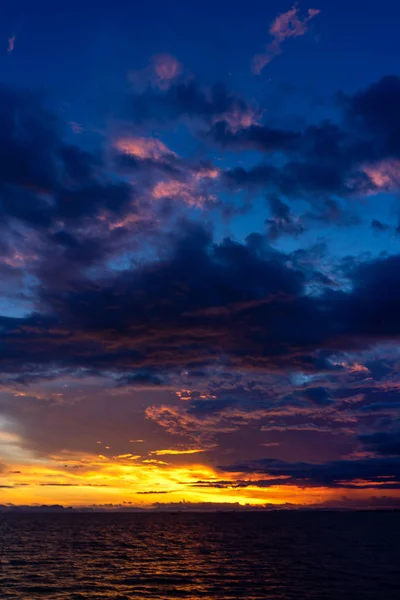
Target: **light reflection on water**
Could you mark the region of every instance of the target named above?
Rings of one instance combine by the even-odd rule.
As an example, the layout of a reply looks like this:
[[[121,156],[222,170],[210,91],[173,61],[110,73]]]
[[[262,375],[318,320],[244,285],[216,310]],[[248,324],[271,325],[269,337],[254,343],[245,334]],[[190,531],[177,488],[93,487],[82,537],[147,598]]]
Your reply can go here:
[[[281,513],[179,514],[8,514],[2,526],[4,549],[0,582],[0,597],[5,599],[32,600],[43,597],[58,600],[98,599],[141,600],[146,598],[171,599],[280,599],[391,600],[400,598],[400,544],[400,513]]]

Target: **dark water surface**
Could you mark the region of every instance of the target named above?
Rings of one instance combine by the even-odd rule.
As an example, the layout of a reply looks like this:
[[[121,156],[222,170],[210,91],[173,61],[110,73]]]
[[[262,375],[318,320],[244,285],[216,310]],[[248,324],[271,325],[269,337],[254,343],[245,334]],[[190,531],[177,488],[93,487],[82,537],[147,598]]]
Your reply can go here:
[[[4,542],[0,586],[0,599],[34,600],[38,598],[65,599],[189,599],[296,599],[381,600],[400,599],[400,513],[278,513],[183,514],[7,514],[0,528]]]

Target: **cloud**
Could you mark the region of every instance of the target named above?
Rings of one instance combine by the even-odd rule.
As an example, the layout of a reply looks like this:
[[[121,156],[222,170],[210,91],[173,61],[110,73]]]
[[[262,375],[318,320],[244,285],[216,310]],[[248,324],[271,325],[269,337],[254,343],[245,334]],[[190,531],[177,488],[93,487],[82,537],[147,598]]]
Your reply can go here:
[[[128,76],[131,83],[138,89],[144,89],[149,86],[165,91],[179,79],[183,71],[183,66],[175,57],[169,54],[164,53],[153,56],[149,66],[141,70],[135,71],[131,71]]]
[[[277,130],[272,134],[268,124],[259,124],[233,134],[225,135],[223,125],[219,124],[214,136],[232,148],[246,148],[271,153],[281,153],[286,159],[273,160],[248,168],[234,167],[225,172],[226,184],[244,189],[264,189],[291,198],[303,198],[313,204],[323,195],[330,197],[329,202],[339,202],[335,197],[347,198],[373,195],[383,192],[395,192],[399,187],[398,166],[400,148],[397,140],[400,134],[400,125],[395,106],[400,97],[400,77],[391,76],[383,78],[353,95],[339,94],[340,123],[324,121],[316,125],[305,126],[301,131]],[[341,223],[355,224],[354,217],[350,212],[346,218],[340,217]],[[323,213],[313,210],[309,217],[323,218]]]
[[[339,117],[336,122],[327,120],[297,129],[285,129],[261,120],[263,112],[219,83],[209,90],[201,88],[195,80],[174,83],[165,92],[152,88],[131,97],[129,114],[134,123],[141,126],[151,123],[171,125],[178,120],[190,121],[204,141],[216,143],[224,149],[240,152],[245,150],[261,152],[269,155],[269,160],[252,166],[232,166],[221,172],[221,180],[229,192],[236,191],[252,192],[259,190],[289,198],[306,200],[313,208],[304,215],[310,225],[328,221],[338,226],[353,226],[360,222],[359,216],[339,202],[353,197],[367,196],[398,189],[398,161],[400,156],[396,143],[397,135],[393,134],[400,128],[392,103],[399,93],[399,77],[385,77],[353,95],[337,94]],[[385,119],[380,124],[379,115],[385,112]],[[173,164],[166,165],[164,160],[164,168],[174,169]],[[324,209],[319,208],[322,199]],[[159,169],[162,162],[158,159]]]
[[[327,425],[320,425],[315,423],[305,422],[306,423],[292,424],[279,424],[263,425],[261,429],[262,431],[271,432],[304,432],[308,433],[313,432],[328,434],[343,434],[341,433],[351,434],[352,430],[348,428],[341,427],[334,429],[331,424]],[[268,447],[268,444],[264,444],[264,445]]]
[[[221,115],[221,119],[216,122],[211,128],[208,133],[208,137],[223,147],[239,150],[245,149],[252,150],[257,150],[268,153],[289,151],[296,148],[301,139],[301,133],[294,131],[277,129],[267,125],[253,124],[243,127],[233,129],[226,119],[226,115]]]
[[[34,227],[48,228],[56,222],[65,219],[81,219],[94,216],[104,209],[117,214],[128,202],[131,195],[131,188],[122,181],[114,181],[103,172],[99,176],[97,170],[102,165],[99,157],[63,141],[63,127],[55,116],[43,109],[39,98],[32,94],[1,88],[0,93],[0,213],[4,219],[16,219]]]
[[[116,149],[120,152],[139,159],[151,159],[156,161],[166,157],[176,158],[176,154],[172,151],[160,140],[156,138],[130,137],[126,137],[117,140],[115,144]]]
[[[158,450],[150,452],[150,454],[158,456],[186,455],[202,453],[206,450],[199,448],[194,448],[192,449],[170,449]]]
[[[274,241],[283,235],[288,235],[297,236],[305,232],[305,230],[299,219],[294,218],[291,212],[289,206],[284,203],[275,195],[271,195],[269,198],[269,202],[271,213],[271,217],[266,220],[265,223],[267,227],[267,237],[270,241]]]
[[[387,75],[362,90],[357,92],[353,96],[344,95],[340,98],[343,103],[347,113],[348,120],[353,126],[357,126],[361,130],[366,130],[374,134],[379,136],[384,140],[387,147],[392,147],[393,152],[396,152],[400,143],[397,138],[397,132],[400,125],[400,119],[396,107],[400,92],[400,80],[398,76],[394,75]]]
[[[168,384],[166,379],[155,373],[150,370],[141,370],[133,374],[122,377],[119,381],[119,386],[126,386],[139,387],[144,389],[148,388],[161,387],[167,387]]]
[[[324,122],[319,125],[307,127],[302,131],[291,134],[292,143],[284,149],[275,146],[274,151],[283,151],[287,160],[265,162],[247,169],[240,167],[236,167],[226,172],[227,183],[249,188],[260,188],[274,192],[290,198],[301,197],[311,202],[323,195],[335,195],[346,197],[362,194],[375,189],[364,168],[365,157],[359,148],[355,149],[349,134],[341,130],[338,126],[328,122]],[[254,144],[254,149],[261,148]]]
[[[154,490],[156,491],[153,490],[149,491],[141,491],[137,492],[137,494],[142,495],[151,495],[164,494],[171,493],[171,490],[166,491]]]
[[[351,148],[354,160],[365,163],[361,167],[367,174],[372,184],[377,191],[393,189],[398,187],[399,174],[400,144],[399,140],[400,128],[400,119],[396,107],[400,99],[400,78],[394,75],[383,77],[362,90],[352,95],[340,94],[339,100],[344,116],[344,124],[357,138],[353,140]]]
[[[203,193],[200,185],[198,185],[196,180],[178,181],[172,179],[168,181],[161,181],[156,184],[153,189],[152,194],[156,200],[167,199],[177,199],[191,206],[202,207],[216,201],[216,197],[209,193],[205,186]]]
[[[377,432],[361,435],[360,436],[360,440],[364,445],[366,449],[382,456],[396,456],[400,457],[400,432],[398,429],[397,431]]]
[[[295,4],[292,8],[285,13],[280,14],[271,25],[269,31],[272,41],[268,44],[264,53],[255,55],[252,62],[252,71],[256,74],[260,74],[264,67],[272,61],[277,56],[282,53],[282,44],[288,39],[303,36],[308,30],[308,25],[309,21],[319,14],[321,10],[315,9],[308,9],[307,17],[301,18],[298,6]]]
[[[178,60],[174,57],[170,55],[166,54],[158,54],[153,59],[153,66],[156,79],[158,86],[162,89],[168,88],[172,81],[178,78],[182,71],[182,66]]]
[[[328,198],[316,205],[302,216],[303,221],[307,223],[319,223],[322,225],[326,224],[341,227],[351,227],[362,223],[361,217],[357,213],[353,212],[343,203],[336,199]]]
[[[8,53],[12,53],[14,51],[15,47],[16,37],[14,33],[8,38],[8,46],[7,51]]]
[[[380,162],[368,164],[364,165],[364,170],[377,190],[388,191],[395,189],[399,189],[400,183],[400,161],[396,159],[388,159]]]
[[[377,219],[372,219],[371,222],[371,228],[378,233],[381,233],[389,230],[390,228],[391,227],[383,223]]]
[[[5,446],[28,462],[53,456],[63,470],[43,484],[63,483],[66,469],[71,480],[79,467],[87,476],[94,455],[93,470],[145,468],[160,474],[160,491],[165,489],[164,471],[199,461],[205,465],[229,462],[227,473],[197,486],[235,489],[244,496],[258,488],[257,501],[285,486],[361,489],[398,489],[398,382],[400,323],[398,312],[400,259],[395,247],[377,257],[371,252],[335,260],[329,240],[312,242],[308,230],[323,226],[350,227],[361,222],[357,198],[373,204],[370,196],[398,190],[398,120],[399,78],[384,78],[352,95],[338,94],[335,119],[283,128],[251,103],[220,84],[208,90],[192,79],[183,79],[174,61],[159,60],[157,81],[153,64],[151,85],[130,94],[128,122],[114,124],[113,135],[86,144],[86,136],[73,136],[69,127],[46,109],[41,97],[4,88],[0,90],[0,271],[3,287],[0,322],[0,413],[11,420],[15,444]],[[389,227],[369,212],[363,232],[382,231]],[[256,232],[251,232],[246,219],[229,221],[230,217],[248,209]],[[133,439],[142,439],[141,455],[129,453]],[[250,461],[261,450],[274,462]],[[156,484],[150,476],[142,493],[153,493]],[[75,464],[66,462],[64,449],[74,453]],[[244,465],[242,476],[228,469]],[[300,248],[292,239],[305,233]]]
[[[256,119],[256,113],[251,104],[229,90],[221,83],[215,84],[210,90],[203,88],[194,80],[173,82],[165,91],[152,88],[148,88],[141,93],[136,93],[131,96],[128,108],[128,114],[137,125],[151,122],[166,123],[175,121],[183,118],[196,119],[210,125],[220,120],[224,120],[233,132],[253,124]]]
[[[336,487],[353,489],[400,489],[400,461],[396,458],[389,457],[384,460],[375,458],[368,458],[348,460],[341,460],[322,463],[308,463],[302,462],[292,463],[271,459],[263,459],[251,462],[219,468],[223,471],[243,474],[258,473],[256,474],[266,473],[271,478],[275,475],[276,479],[267,479],[264,485],[269,486],[290,486],[295,485],[303,488],[312,487]]]
[[[204,208],[211,205],[219,205],[215,193],[220,175],[220,169],[207,162],[200,163],[184,159],[168,148],[161,140],[154,138],[135,137],[131,136],[118,139],[114,144],[117,152],[114,158],[117,169],[123,173],[135,178],[142,194],[149,203],[150,212],[154,214],[155,207],[151,200],[158,202],[162,208],[159,215],[161,217],[173,212],[173,207],[182,204],[199,208]]]
[[[96,282],[86,273],[70,273],[68,286],[59,288],[52,275],[45,275],[37,304],[41,311],[22,318],[1,318],[3,350],[0,359],[3,371],[15,371],[26,365],[34,371],[42,364],[45,371],[52,365],[74,368],[115,369],[123,375],[150,372],[152,377],[162,377],[177,370],[203,368],[223,356],[231,368],[245,368],[251,370],[278,370],[289,367],[295,370],[314,371],[322,364],[319,356],[366,348],[400,338],[400,326],[397,305],[400,300],[400,289],[397,283],[400,256],[391,256],[351,265],[345,275],[351,285],[347,291],[337,289],[311,265],[294,266],[289,256],[271,249],[261,234],[251,234],[243,245],[228,239],[218,244],[213,241],[209,231],[200,226],[182,223],[176,236],[159,236],[165,258],[117,272],[109,272]],[[57,241],[67,253],[83,252],[83,257],[93,250],[76,244],[75,238],[58,234]],[[306,294],[308,282],[318,280],[321,286],[319,295]]]
[[[110,162],[100,153],[65,143],[62,122],[43,109],[40,98],[4,89],[0,92],[0,206],[3,213],[0,263],[12,291],[24,306],[20,314],[0,317],[2,380],[17,385],[54,379],[61,370],[110,375],[121,394],[125,387],[162,393],[182,381],[182,373],[204,373],[207,381],[211,369],[222,364],[229,371],[246,374],[301,372],[322,379],[293,392],[299,410],[327,410],[337,401],[332,382],[322,378],[340,368],[337,365],[354,364],[344,353],[359,353],[400,338],[397,310],[399,256],[355,257],[342,265],[331,265],[328,275],[319,254],[317,258],[311,252],[282,253],[268,245],[283,235],[296,235],[312,222],[351,223],[345,200],[359,189],[379,190],[365,171],[365,165],[378,160],[394,160],[396,147],[388,141],[389,127],[382,127],[371,115],[385,104],[388,84],[391,94],[397,83],[381,81],[357,94],[340,99],[344,119],[340,125],[325,122],[283,135],[279,129],[269,138],[270,130],[246,123],[234,132],[225,123],[223,131],[267,151],[268,144],[281,153],[255,168],[234,167],[225,171],[211,163],[182,158],[159,139],[142,133],[118,135],[110,141]],[[174,435],[191,436],[191,429],[198,441],[208,429],[213,439],[259,422],[270,414],[270,397],[263,403],[234,393],[194,399],[184,407],[151,404],[148,416]],[[241,242],[213,237],[210,226],[189,222],[186,210],[221,206],[218,186],[241,185],[247,192],[253,186],[268,187],[269,215],[265,232],[250,234]],[[195,85],[183,84],[184,96],[193,92],[195,101],[179,105],[185,114],[195,114],[211,130],[237,107],[237,98],[224,88],[208,93]],[[312,208],[297,218],[288,201],[304,194]],[[164,101],[170,93],[175,100],[178,86],[175,81],[167,91],[152,91]],[[364,142],[377,136],[380,152]],[[356,377],[350,368],[340,367],[349,376]],[[348,124],[354,123],[357,144]],[[247,103],[239,104],[245,115]]]
[[[311,402],[316,405],[323,406],[330,405],[331,401],[329,394],[326,388],[320,387],[309,387],[304,393],[307,399]]]

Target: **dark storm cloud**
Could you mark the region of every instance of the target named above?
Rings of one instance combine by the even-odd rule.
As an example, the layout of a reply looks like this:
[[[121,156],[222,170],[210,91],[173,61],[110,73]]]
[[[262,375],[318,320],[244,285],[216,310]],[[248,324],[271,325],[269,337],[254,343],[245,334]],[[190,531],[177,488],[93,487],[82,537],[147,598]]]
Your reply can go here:
[[[231,149],[242,150],[240,149],[258,150],[264,152],[288,151],[293,150],[298,146],[301,140],[301,133],[293,131],[277,129],[266,125],[259,125],[255,124],[233,131],[228,122],[221,120],[213,125],[207,135],[210,139],[224,147]]]
[[[156,121],[167,122],[183,117],[201,118],[207,121],[212,121],[234,110],[244,113],[250,109],[247,102],[232,93],[222,84],[215,84],[209,92],[202,90],[196,82],[192,80],[187,82],[178,82],[173,84],[164,92],[150,86],[144,93],[131,96],[130,100],[129,113],[136,122]]]
[[[227,170],[224,175],[227,185],[231,187],[270,190],[291,198],[302,198],[313,201],[323,195],[336,194],[345,197],[358,193],[367,193],[373,185],[365,172],[351,170],[348,162],[343,166],[332,161],[322,161],[316,158],[314,160],[304,161],[291,160],[280,167],[270,164],[262,164],[248,169],[237,167]]]
[[[166,154],[161,157],[156,158],[143,158],[125,153],[118,152],[113,156],[116,167],[123,172],[134,173],[144,173],[153,176],[157,174],[172,176],[179,179],[182,178],[184,165],[175,155],[170,154]]]
[[[313,201],[323,195],[338,195],[343,197],[380,191],[379,184],[370,169],[373,165],[382,169],[382,161],[398,158],[400,146],[397,141],[400,127],[396,109],[400,86],[400,77],[390,76],[382,79],[354,95],[339,94],[340,117],[337,123],[327,120],[317,124],[306,126],[298,131],[279,129],[267,123],[257,123],[250,117],[251,109],[248,103],[230,92],[222,85],[216,85],[209,93],[201,89],[195,81],[175,83],[165,92],[150,87],[144,94],[133,96],[131,109],[134,120],[160,120],[167,123],[181,117],[194,117],[202,119],[209,128],[206,137],[232,150],[247,149],[270,153],[281,152],[287,161],[264,163],[251,168],[235,167],[227,170],[224,177],[228,185],[243,188],[259,188],[279,193],[292,198],[301,197]],[[343,218],[337,224],[354,224],[351,214]],[[385,180],[384,186],[394,185],[393,174]],[[316,218],[323,219],[325,214],[321,212]]]
[[[353,320],[351,328],[355,335],[385,338],[389,340],[393,337],[397,338],[400,332],[400,321],[396,307],[400,299],[400,283],[397,276],[400,265],[400,256],[396,255],[361,264],[354,269],[351,275],[354,285],[354,290],[350,297],[349,307]]]
[[[309,387],[304,393],[305,397],[311,402],[316,405],[322,406],[326,406],[331,403],[331,399],[327,389],[323,387]]]
[[[227,122],[219,121],[210,129],[209,136],[215,141],[233,150],[239,150],[244,149],[268,153],[275,152],[283,152],[293,157],[300,155],[311,160],[323,161],[327,163],[343,161],[342,155],[346,141],[346,134],[338,125],[325,120],[320,125],[310,125],[296,131],[288,129],[278,129],[266,124],[253,124],[232,130]]]
[[[144,94],[131,97],[134,117],[140,120],[159,118],[169,121],[184,115],[200,118],[210,127],[209,135],[226,146],[283,152],[287,161],[278,165],[273,162],[250,168],[234,167],[225,172],[222,179],[228,187],[249,189],[260,188],[292,198],[303,197],[312,202],[322,195],[332,194],[345,196],[374,190],[376,185],[364,168],[364,163],[396,157],[396,146],[389,138],[390,122],[396,132],[396,116],[390,108],[391,96],[396,95],[400,86],[396,77],[383,79],[357,95],[342,98],[341,103],[344,123],[339,125],[328,122],[306,127],[298,131],[280,130],[265,124],[251,123],[249,103],[217,84],[210,92],[203,91],[195,81],[175,83],[164,92],[150,87]],[[39,98],[33,95],[4,89],[0,90],[0,124],[3,123],[0,139],[0,213],[5,221],[10,217],[36,228],[47,228],[60,220],[74,222],[98,215],[103,211],[120,215],[129,206],[130,214],[140,211],[133,188],[124,182],[104,175],[105,167],[98,156],[63,141],[63,127],[59,120],[43,108]],[[115,155],[116,164],[119,168],[143,172],[141,185],[146,187],[146,177],[153,182],[155,177],[168,176],[184,182],[191,168],[169,152],[160,160],[142,159],[125,155]],[[350,215],[338,215],[337,200],[326,200],[326,210],[312,210],[307,220],[336,220],[337,224],[355,224]],[[287,218],[269,224],[268,234],[273,240],[280,235],[301,233],[304,226]],[[378,126],[375,114],[386,110],[384,123]]]
[[[28,189],[20,188],[0,183],[0,213],[3,223],[9,218],[14,218],[19,220],[34,227],[49,227],[53,217],[53,211],[49,202]]]
[[[109,183],[104,185],[93,181],[88,185],[82,186],[77,189],[68,189],[60,191],[58,195],[57,215],[59,218],[72,219],[77,219],[94,215],[101,210],[107,210],[118,214],[129,202],[132,193],[131,186],[122,182],[118,183]]]
[[[104,258],[104,256],[107,252],[107,248],[104,243],[104,240],[99,237],[91,237],[87,234],[79,237],[65,230],[60,230],[51,235],[49,241],[52,245],[55,254],[56,262],[60,265],[62,258],[79,266],[89,265]],[[47,266],[50,261],[47,261]]]
[[[396,457],[388,457],[384,458],[372,458],[332,461],[324,463],[308,463],[304,462],[292,463],[271,459],[263,459],[249,463],[240,464],[219,468],[223,471],[238,473],[264,473],[276,478],[262,484],[268,486],[279,485],[296,485],[302,487],[321,487],[364,488],[400,489],[400,460]],[[247,485],[252,484],[248,481]]]
[[[400,157],[400,116],[398,110],[400,99],[400,78],[395,75],[386,76],[364,89],[351,96],[345,96],[341,97],[349,127],[354,128],[359,132],[362,141],[358,147],[360,154],[375,160]]]
[[[267,229],[267,237],[270,241],[274,241],[283,235],[288,235],[296,236],[306,231],[300,221],[294,218],[288,205],[283,202],[277,195],[272,195],[268,198],[271,215],[265,222]]]
[[[380,359],[373,359],[365,361],[365,366],[369,371],[374,380],[377,381],[381,380],[392,373],[395,368],[397,372],[395,364],[396,361],[390,360],[386,358]]]
[[[65,142],[62,137],[64,133],[62,123],[53,115],[43,108],[40,98],[32,94],[0,88],[0,214],[4,222],[9,218],[17,219],[36,228],[47,228],[56,221],[62,219],[77,219],[93,216],[103,210],[107,210],[118,213],[128,202],[131,197],[131,188],[121,182],[104,180],[104,172],[98,178],[97,171],[101,166],[101,161],[97,156]]]
[[[396,392],[392,394],[384,393],[386,394],[382,394],[383,399],[387,396],[390,396],[386,400],[370,403],[372,404],[367,404],[361,407],[360,410],[368,413],[372,413],[376,412],[383,413],[396,413],[400,408],[400,403],[397,399],[399,394]],[[389,399],[392,398],[392,400]]]
[[[175,84],[164,93],[150,87],[144,94],[132,97],[133,117],[139,121],[150,120],[173,121],[180,117],[194,117],[202,119],[209,127],[206,137],[226,148],[233,150],[255,150],[268,153],[281,152],[286,158],[286,162],[262,164],[251,168],[234,167],[226,171],[225,177],[227,185],[245,188],[259,188],[276,192],[292,198],[302,197],[311,201],[322,195],[338,195],[343,197],[380,191],[379,186],[369,168],[375,164],[379,168],[382,162],[399,156],[398,134],[400,127],[395,109],[400,88],[400,78],[393,76],[382,79],[352,96],[341,94],[339,104],[341,111],[339,122],[335,123],[327,120],[318,124],[306,126],[298,131],[279,129],[267,123],[257,123],[249,117],[246,121],[245,116],[250,114],[249,104],[231,93],[222,85],[216,85],[210,93],[206,93],[193,81]],[[343,218],[337,224],[354,224],[351,214]],[[386,186],[393,185],[392,176],[385,181]],[[323,211],[317,218],[324,219]]]
[[[390,226],[381,222],[381,221],[377,219],[373,219],[371,222],[371,228],[374,230],[378,233],[385,232],[389,230],[390,228]]]
[[[93,218],[105,211],[119,215],[130,202],[129,216],[136,217],[139,210],[132,187],[114,177],[109,180],[97,177],[98,161],[92,155],[63,143],[58,121],[42,109],[37,98],[3,90],[0,95],[0,120],[4,121],[0,149],[11,148],[0,165],[0,199],[3,215],[29,222],[35,232],[54,226],[33,249],[40,256],[31,272],[40,282],[35,301],[36,313],[22,319],[2,318],[0,361],[4,372],[33,371],[57,366],[132,371],[132,384],[163,383],[165,370],[200,369],[223,357],[229,365],[257,370],[290,368],[311,371],[332,368],[329,358],[334,352],[363,349],[381,342],[398,339],[400,334],[398,273],[400,257],[394,256],[360,264],[353,260],[342,274],[349,282],[345,292],[315,266],[270,249],[266,241],[288,233],[301,233],[302,227],[280,196],[270,195],[270,217],[267,221],[267,235],[251,234],[243,244],[228,239],[217,245],[203,227],[180,223],[175,234],[161,235],[154,245],[161,259],[116,271],[104,265],[124,231],[123,227],[104,232],[76,226],[79,222],[93,224]],[[346,176],[370,151],[361,144],[370,135],[389,136],[389,127],[373,117],[377,110],[386,108],[386,94],[397,93],[397,83],[383,80],[356,96],[341,99],[347,122],[356,122],[350,142],[348,131],[328,122],[306,128],[302,134],[278,144],[293,156],[282,166],[266,164],[247,170],[239,166],[225,173],[225,179],[236,185],[269,185],[287,196],[325,194],[328,190],[346,194],[359,188],[360,182],[371,185],[368,175],[359,171],[353,179]],[[136,115],[144,119],[158,111],[169,119],[181,114],[202,116],[209,121],[234,109],[245,111],[249,108],[220,85],[207,95],[194,82],[173,84],[165,93],[151,89],[136,98]],[[310,218],[346,223],[338,200],[327,200],[323,209],[314,210]],[[181,173],[185,170],[182,161],[169,154],[158,162]],[[388,157],[393,144],[384,142],[379,158]],[[104,262],[97,278],[88,269]],[[397,118],[388,106],[384,121]],[[308,294],[308,285],[317,284],[318,294]],[[20,170],[10,161],[19,159]],[[321,395],[319,403],[329,402]]]
[[[284,266],[284,256],[257,245],[254,237],[246,246],[228,240],[220,245],[213,245],[210,236],[200,227],[194,227],[176,241],[169,260],[112,276],[103,282],[95,284],[85,280],[77,281],[71,290],[62,295],[51,289],[42,290],[43,307],[54,317],[33,316],[22,322],[18,320],[2,320],[10,347],[3,357],[3,363],[10,361],[15,343],[28,361],[29,348],[18,341],[30,337],[37,342],[36,358],[31,357],[35,362],[67,359],[78,362],[116,366],[142,366],[155,364],[177,366],[206,363],[222,351],[241,355],[241,333],[245,334],[247,318],[265,310],[269,302],[272,306],[280,304],[277,294],[287,298],[289,303],[302,293],[303,275]],[[261,348],[262,340],[257,341],[257,333],[252,343]],[[238,332],[228,330],[236,323]],[[241,285],[246,278],[247,286]]]
[[[291,264],[290,257],[271,249],[260,234],[252,234],[244,245],[228,240],[216,245],[208,232],[199,226],[181,224],[181,230],[164,259],[104,277],[96,282],[83,276],[71,277],[69,288],[59,290],[49,282],[40,291],[41,314],[19,319],[1,318],[2,346],[0,358],[2,369],[14,371],[30,365],[60,365],[72,367],[130,369],[158,369],[157,377],[163,370],[202,367],[223,356],[231,365],[254,369],[280,369],[289,365],[292,369],[316,370],[328,365],[330,354],[343,350],[360,350],[384,341],[397,340],[400,335],[398,274],[400,267],[400,256],[393,256],[350,266],[347,274],[353,288],[348,292],[323,288],[319,295],[306,295],[306,286],[311,273]],[[73,239],[61,235],[61,243],[67,246],[67,251],[75,251]],[[311,401],[325,403],[329,400],[321,390]]]
[[[149,370],[140,370],[135,373],[125,377],[121,378],[118,383],[122,387],[127,386],[148,387],[156,387],[165,386],[167,383],[166,379],[156,373]]]
[[[251,190],[262,190],[281,194],[291,199],[305,199],[313,205],[320,201],[321,196],[328,195],[338,195],[344,197],[366,193],[373,187],[369,178],[366,173],[360,171],[354,172],[336,165],[323,163],[318,160],[310,161],[295,161],[291,160],[280,167],[270,164],[263,164],[247,169],[243,167],[235,167],[224,172],[224,179],[228,189]],[[323,212],[317,217],[322,220]]]
[[[306,213],[302,217],[305,222],[309,223],[313,222],[322,224],[335,225],[341,227],[349,227],[361,224],[361,217],[355,213],[350,211],[348,207],[336,199],[331,198],[327,198],[314,206],[313,210]]]
[[[0,91],[0,181],[4,184],[20,186],[24,188],[34,187],[43,190],[54,187],[58,182],[56,153],[60,151],[59,142],[59,125],[54,117],[43,109],[38,98],[31,94],[15,92],[3,87]]]
[[[237,148],[245,146],[242,140],[246,140],[246,147],[254,150],[283,151],[288,161],[279,165],[273,162],[249,168],[238,167],[228,170],[225,175],[228,184],[243,187],[269,189],[293,198],[300,197],[311,200],[321,195],[331,194],[346,197],[356,194],[377,193],[383,188],[398,187],[398,178],[396,165],[385,166],[385,161],[396,160],[400,155],[400,124],[397,109],[400,93],[400,77],[390,76],[382,79],[352,96],[341,94],[340,99],[341,117],[338,124],[327,121],[320,124],[306,127],[298,132],[282,131],[268,137],[269,126],[263,125],[240,129],[235,132],[228,132],[225,143]],[[375,166],[378,172],[385,168],[385,176],[381,185],[371,170]],[[264,148],[260,142],[261,130],[267,139]],[[222,139],[223,126],[218,124],[217,131]],[[257,131],[257,136],[253,136],[253,131]]]
[[[400,457],[400,429],[383,432],[376,432],[359,436],[360,440],[364,445],[366,449],[382,456],[395,456]]]
[[[226,410],[239,409],[243,408],[243,404],[245,405],[245,409],[249,412],[256,408],[257,400],[255,403],[253,398],[246,398],[245,402],[236,396],[222,396],[212,399],[205,400],[203,399],[199,399],[191,401],[187,410],[188,414],[193,415],[200,420],[204,417],[219,415],[223,415]],[[268,403],[268,399],[264,399],[264,406]]]

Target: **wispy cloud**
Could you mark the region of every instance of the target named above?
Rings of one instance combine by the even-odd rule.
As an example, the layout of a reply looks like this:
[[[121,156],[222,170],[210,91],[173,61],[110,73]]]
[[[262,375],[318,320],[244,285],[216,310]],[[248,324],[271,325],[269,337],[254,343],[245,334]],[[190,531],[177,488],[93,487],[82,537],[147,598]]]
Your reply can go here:
[[[191,449],[173,449],[157,450],[150,452],[150,454],[159,456],[178,455],[195,454],[205,452],[205,449],[199,448],[193,448]]]
[[[150,84],[152,86],[164,91],[168,90],[179,78],[182,74],[183,70],[183,66],[173,55],[165,54],[159,54],[153,57],[150,64],[143,69],[137,71],[133,71],[129,73],[128,77],[134,87],[145,88]]]
[[[170,86],[171,82],[178,78],[182,71],[182,65],[176,58],[168,54],[161,54],[153,57],[153,67],[157,85],[162,89],[166,89]]]
[[[282,53],[282,45],[284,41],[290,38],[303,36],[307,32],[309,21],[320,13],[320,9],[308,9],[307,17],[301,18],[298,6],[295,3],[292,8],[285,13],[280,14],[274,21],[270,27],[269,32],[273,39],[266,47],[265,52],[254,56],[252,63],[252,71],[256,74],[260,74],[264,67],[277,56]]]
[[[15,47],[16,37],[14,33],[8,38],[8,50],[7,48],[8,53],[12,53],[14,51]]]

